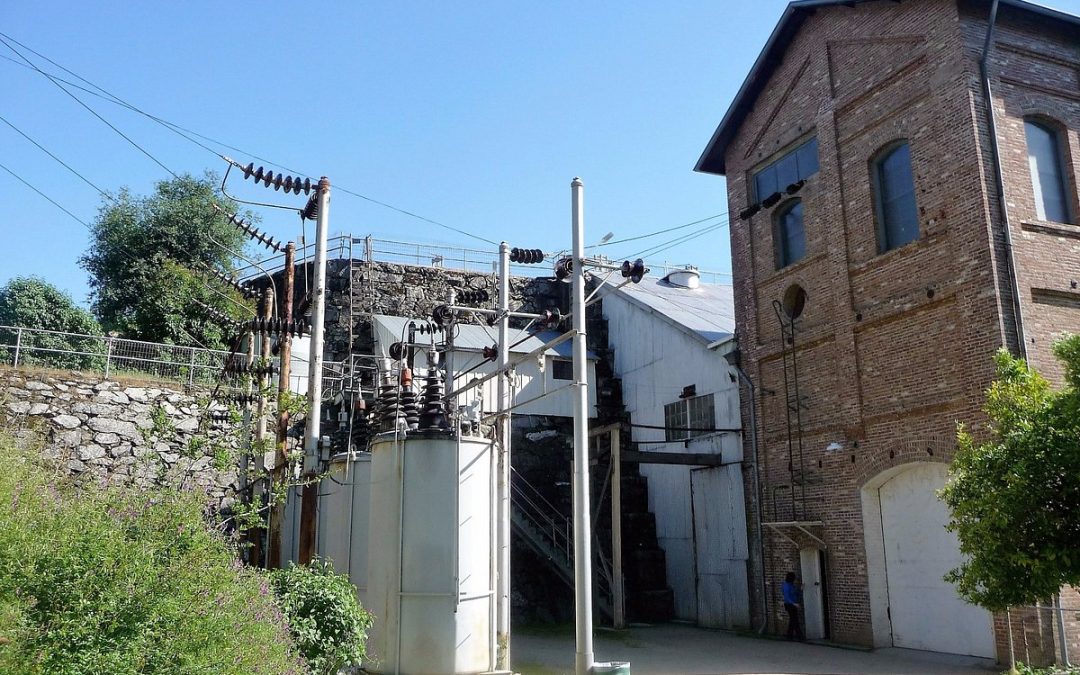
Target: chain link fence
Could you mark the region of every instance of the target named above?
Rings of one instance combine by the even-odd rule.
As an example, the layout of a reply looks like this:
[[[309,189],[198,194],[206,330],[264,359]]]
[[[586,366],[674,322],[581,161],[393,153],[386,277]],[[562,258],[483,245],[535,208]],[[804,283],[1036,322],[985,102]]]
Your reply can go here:
[[[127,375],[180,382],[190,387],[197,385],[213,385],[219,378],[230,352],[177,345],[160,344],[105,336],[95,336],[20,327],[0,326],[0,364],[76,370],[87,372],[102,372],[105,378]]]

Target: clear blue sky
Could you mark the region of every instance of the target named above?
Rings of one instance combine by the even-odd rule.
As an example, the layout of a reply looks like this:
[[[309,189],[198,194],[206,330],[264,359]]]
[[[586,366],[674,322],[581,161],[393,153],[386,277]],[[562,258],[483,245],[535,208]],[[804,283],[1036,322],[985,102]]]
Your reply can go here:
[[[0,30],[147,112],[310,175],[491,240],[555,251],[569,246],[569,181],[576,175],[585,180],[587,237],[594,241],[610,230],[622,239],[726,212],[724,180],[691,169],[786,5],[782,0],[646,2],[345,2],[316,4],[278,1],[246,3],[42,0],[34,3],[7,2],[0,11]],[[0,58],[0,114],[106,191],[126,186],[146,194],[166,173],[38,73]],[[84,227],[0,169],[0,223],[5,249],[0,266],[0,285],[15,276],[36,274],[60,286],[83,304],[87,298],[86,274],[76,265],[88,242]],[[84,221],[92,222],[102,201],[98,193],[0,122],[0,161]],[[487,248],[491,246],[336,191],[332,212],[332,231]],[[225,169],[213,154],[112,103],[75,91],[85,102],[177,173]],[[730,271],[727,229],[722,228],[651,258]],[[264,229],[283,238],[295,238],[297,220],[283,212],[264,211]],[[618,259],[697,227],[662,237],[610,247],[606,252]],[[280,195],[237,182],[237,192],[256,200]],[[1056,0],[1047,4],[1080,13],[1080,0]],[[220,148],[246,164],[250,157]],[[19,60],[1,45],[0,56]]]

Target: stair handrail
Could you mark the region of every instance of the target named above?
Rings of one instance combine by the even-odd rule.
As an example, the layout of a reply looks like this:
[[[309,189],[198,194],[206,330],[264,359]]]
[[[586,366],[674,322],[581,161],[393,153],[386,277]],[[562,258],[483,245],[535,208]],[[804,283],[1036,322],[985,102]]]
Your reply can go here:
[[[522,515],[532,522],[535,528],[548,539],[553,547],[562,552],[567,562],[571,561],[573,556],[571,530],[573,522],[548,500],[515,469],[511,467],[512,474],[511,487],[511,498],[519,508]]]

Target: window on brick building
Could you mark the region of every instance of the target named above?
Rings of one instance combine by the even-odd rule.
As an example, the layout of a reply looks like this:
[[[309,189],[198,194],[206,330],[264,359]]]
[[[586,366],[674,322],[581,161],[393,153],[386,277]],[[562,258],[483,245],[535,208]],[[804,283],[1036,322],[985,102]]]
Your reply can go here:
[[[819,168],[817,141],[815,136],[753,174],[752,181],[755,202],[760,202],[774,193],[782,192],[790,185],[807,178],[818,172]]]
[[[665,441],[678,441],[708,434],[715,424],[715,416],[713,394],[707,394],[683,399],[673,403],[665,405]]]
[[[805,254],[805,233],[804,226],[803,205],[801,200],[796,199],[790,201],[778,209],[774,219],[775,225],[776,259],[777,269],[781,269],[790,265],[803,258]]]
[[[919,236],[919,227],[911,160],[910,145],[905,141],[886,147],[872,163],[872,180],[877,220],[879,252],[883,253],[916,240]]]
[[[1065,186],[1065,176],[1058,134],[1050,127],[1042,123],[1030,119],[1025,121],[1025,132],[1028,151],[1028,160],[1034,192],[1036,215],[1039,220],[1067,223],[1072,222]]]

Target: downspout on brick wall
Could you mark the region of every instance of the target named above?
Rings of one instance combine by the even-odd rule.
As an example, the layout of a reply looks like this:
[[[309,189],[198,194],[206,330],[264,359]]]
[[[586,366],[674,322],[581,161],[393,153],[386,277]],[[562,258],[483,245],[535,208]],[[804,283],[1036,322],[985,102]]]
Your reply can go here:
[[[997,132],[997,125],[988,66],[988,60],[996,23],[999,0],[993,0],[988,21],[987,32],[979,64],[986,106],[990,146],[995,172],[995,183],[998,192],[1006,252],[1006,262],[1009,268],[1009,273],[1012,286],[1012,301],[1019,356],[1027,359],[1022,304],[1020,300],[1020,287],[1017,276],[1015,259],[1011,237],[1011,227],[1005,190],[1003,168],[1001,163],[1000,148]]]

